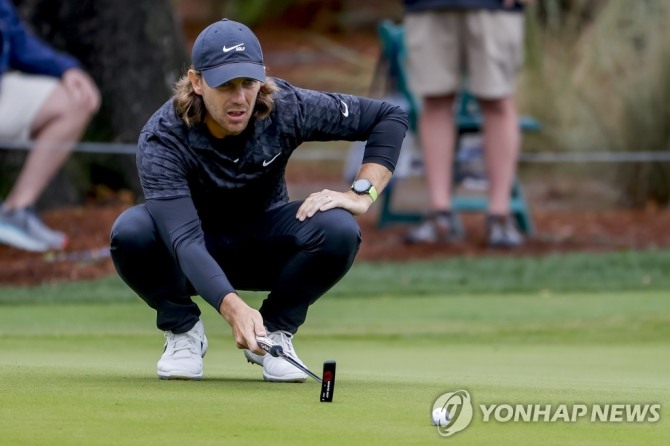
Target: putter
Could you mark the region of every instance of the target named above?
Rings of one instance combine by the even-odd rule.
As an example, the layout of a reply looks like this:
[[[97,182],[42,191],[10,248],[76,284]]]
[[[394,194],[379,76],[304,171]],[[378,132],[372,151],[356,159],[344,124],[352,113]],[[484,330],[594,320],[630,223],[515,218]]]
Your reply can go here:
[[[304,372],[321,384],[320,402],[332,402],[333,400],[335,381],[336,361],[332,360],[325,361],[323,365],[323,380],[304,366],[294,358],[283,351],[283,347],[267,337],[257,337],[256,340],[260,347],[274,357],[280,357]]]
[[[287,361],[316,380],[317,382],[322,383],[322,379],[305,367],[292,357],[284,352],[282,346],[276,343],[267,337],[257,337],[256,340],[259,346],[264,350],[274,357],[280,357]]]

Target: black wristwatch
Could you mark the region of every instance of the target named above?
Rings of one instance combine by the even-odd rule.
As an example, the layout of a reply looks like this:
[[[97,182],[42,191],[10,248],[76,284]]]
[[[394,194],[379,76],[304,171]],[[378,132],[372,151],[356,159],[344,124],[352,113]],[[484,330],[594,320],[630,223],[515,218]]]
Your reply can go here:
[[[373,203],[375,202],[378,196],[378,193],[375,187],[369,180],[364,178],[360,178],[355,180],[351,186],[351,190],[360,195],[368,194],[371,198]]]

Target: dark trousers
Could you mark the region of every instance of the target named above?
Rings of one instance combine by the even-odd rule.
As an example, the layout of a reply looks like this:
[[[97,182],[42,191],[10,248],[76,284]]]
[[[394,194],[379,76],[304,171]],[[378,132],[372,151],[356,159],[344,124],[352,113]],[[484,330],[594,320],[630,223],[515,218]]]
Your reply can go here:
[[[352,265],[361,241],[360,229],[354,217],[347,211],[340,208],[318,213],[301,223],[295,216],[301,202],[292,202],[267,212],[257,221],[240,233],[233,235],[205,233],[205,241],[208,251],[221,267],[231,283],[238,290],[255,290],[270,291],[259,310],[269,331],[285,330],[294,334],[305,321],[308,307],[324,294],[345,275]],[[155,223],[143,204],[127,210],[118,217],[111,230],[111,253],[114,264],[121,278],[151,307],[157,311],[157,325],[159,329],[179,333],[190,330],[200,317],[200,310],[191,297],[196,293],[159,236]]]

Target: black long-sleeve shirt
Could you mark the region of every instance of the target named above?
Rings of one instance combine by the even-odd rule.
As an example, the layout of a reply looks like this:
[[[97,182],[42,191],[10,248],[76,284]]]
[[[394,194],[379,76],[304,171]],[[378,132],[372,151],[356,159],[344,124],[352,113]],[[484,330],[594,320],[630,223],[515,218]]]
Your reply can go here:
[[[163,240],[198,294],[218,310],[223,297],[234,290],[224,272],[206,250],[204,232],[235,234],[270,208],[289,202],[284,172],[289,159],[294,150],[304,141],[367,140],[363,163],[381,163],[393,172],[407,127],[407,116],[401,109],[388,103],[350,95],[327,93],[297,88],[282,80],[274,79],[280,91],[275,94],[274,109],[266,119],[253,119],[241,134],[217,140],[211,137],[205,126],[187,127],[176,113],[172,99],[165,103],[149,120],[140,134],[137,164],[148,210],[154,219]]]

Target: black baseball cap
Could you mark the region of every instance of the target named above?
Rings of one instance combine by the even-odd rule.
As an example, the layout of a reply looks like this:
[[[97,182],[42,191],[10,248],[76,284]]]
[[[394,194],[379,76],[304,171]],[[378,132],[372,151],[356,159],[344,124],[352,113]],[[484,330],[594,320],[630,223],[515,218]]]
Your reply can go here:
[[[244,24],[230,20],[225,18],[210,25],[202,31],[196,39],[192,49],[192,62],[196,70],[202,73],[208,85],[215,88],[235,78],[249,78],[265,82],[265,71],[260,43],[254,33]]]

